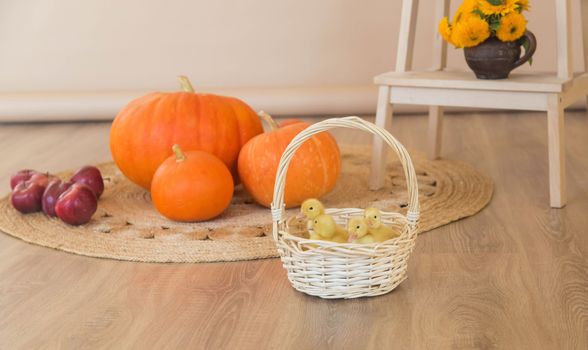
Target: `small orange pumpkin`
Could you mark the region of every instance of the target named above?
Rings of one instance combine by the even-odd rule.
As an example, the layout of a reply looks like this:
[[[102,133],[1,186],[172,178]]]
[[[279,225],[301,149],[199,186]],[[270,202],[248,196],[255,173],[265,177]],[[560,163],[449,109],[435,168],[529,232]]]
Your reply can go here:
[[[221,214],[229,205],[233,195],[234,185],[230,171],[220,159],[206,152],[200,151],[189,151],[184,154],[178,145],[173,145],[173,151],[175,155],[170,157],[159,166],[153,177],[151,189],[152,200],[156,209],[164,216],[172,220],[188,222],[209,220]]]
[[[303,123],[304,122],[298,119],[286,119],[284,120],[283,120],[278,123],[278,127],[281,128],[286,126],[295,124],[299,123]],[[267,119],[267,115],[264,111],[260,112],[265,117],[262,117]],[[271,123],[269,120],[268,119],[268,123]],[[271,119],[272,121],[274,120],[272,119]],[[272,124],[270,124],[271,127]]]
[[[239,176],[245,188],[252,196],[256,202],[269,208],[272,201],[277,168],[282,154],[292,139],[303,130],[307,128],[310,124],[300,121],[288,121],[285,126],[279,127],[268,114],[261,112],[260,116],[270,125],[270,131],[252,138],[242,149],[238,161]],[[286,178],[284,197],[286,207],[299,206],[306,198],[319,198],[332,190],[336,183],[340,170],[340,151],[334,138],[327,131],[313,136],[302,145],[291,160]]]
[[[206,151],[220,158],[232,172],[237,183],[237,160],[241,147],[254,136],[264,131],[257,115],[247,104],[236,98],[207,94],[195,93],[187,77],[180,77],[184,92],[165,93],[155,92],[134,100],[121,110],[114,120],[110,132],[110,147],[113,159],[124,175],[137,184],[147,189],[150,188],[152,178],[159,165],[172,154],[171,148],[173,144],[181,144],[185,151],[198,150]]]

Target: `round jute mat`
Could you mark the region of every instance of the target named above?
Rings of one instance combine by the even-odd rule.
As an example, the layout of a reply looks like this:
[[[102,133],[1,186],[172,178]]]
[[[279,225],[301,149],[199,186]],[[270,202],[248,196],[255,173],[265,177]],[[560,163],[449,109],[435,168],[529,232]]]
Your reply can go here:
[[[129,181],[121,174],[113,163],[99,165],[105,179],[105,191],[99,202],[98,210],[89,224],[74,228],[56,219],[49,218],[41,213],[22,215],[12,208],[8,196],[0,200],[0,230],[24,241],[81,255],[122,260],[149,262],[208,262],[245,260],[274,257],[278,256],[271,234],[271,210],[256,205],[240,186],[236,190],[232,204],[223,215],[212,221],[200,223],[180,223],[169,221],[158,214],[152,206],[149,193]],[[450,160],[429,161],[419,152],[411,152],[418,176],[421,211],[420,232],[424,232],[478,212],[490,201],[493,191],[493,183],[490,178],[482,174],[463,162]],[[385,187],[378,191],[368,191],[370,152],[368,148],[342,147],[342,171],[336,189],[322,199],[327,207],[343,208],[348,207],[364,208],[373,205],[388,211],[405,211],[407,196],[403,173],[399,163],[390,155]],[[66,178],[72,172],[62,172],[60,176]],[[295,215],[298,209],[290,209],[288,214]]]

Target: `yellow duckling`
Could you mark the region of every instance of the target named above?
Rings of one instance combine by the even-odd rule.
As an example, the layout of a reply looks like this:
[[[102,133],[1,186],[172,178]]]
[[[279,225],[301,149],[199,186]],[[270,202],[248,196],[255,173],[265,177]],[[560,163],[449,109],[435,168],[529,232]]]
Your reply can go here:
[[[291,218],[288,222],[288,230],[290,234],[300,237],[309,239],[309,231],[307,228],[307,220],[303,218]]]
[[[301,206],[301,212],[297,217],[299,218],[306,217],[307,221],[307,229],[312,229],[314,219],[320,215],[324,213],[324,206],[319,200],[314,198],[311,198],[304,201]]]
[[[368,231],[368,226],[365,218],[361,217],[355,217],[350,219],[348,223],[348,227],[349,237],[348,242],[353,243],[362,244],[373,243],[377,241],[374,238]]]
[[[346,230],[342,227],[336,224],[332,216],[324,214],[322,214],[313,219],[313,225],[314,231],[310,235],[311,239],[332,241],[333,242],[344,243],[348,242],[348,234]]]
[[[381,213],[379,209],[373,207],[365,209],[365,216],[366,222],[368,226],[368,231],[373,237],[377,242],[383,242],[396,237],[400,236],[400,233],[392,228],[385,225],[381,222]]]

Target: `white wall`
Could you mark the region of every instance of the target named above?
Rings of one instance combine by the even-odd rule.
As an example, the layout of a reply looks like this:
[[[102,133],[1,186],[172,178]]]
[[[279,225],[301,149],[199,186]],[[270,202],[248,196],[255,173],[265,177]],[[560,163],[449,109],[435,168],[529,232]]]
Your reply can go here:
[[[0,0],[0,119],[12,119],[58,117],[112,117],[126,99],[148,90],[176,90],[175,75],[188,74],[197,88],[238,94],[259,108],[271,107],[283,114],[373,112],[375,95],[371,82],[374,75],[393,69],[401,0],[134,0]],[[539,45],[533,69],[548,70],[556,64],[552,0],[534,0],[528,26],[538,35]],[[434,0],[421,0],[416,50],[416,67],[427,67],[435,23],[432,12]],[[464,66],[461,50],[450,49],[450,66]],[[348,92],[347,98],[336,98],[341,88]],[[581,70],[580,49],[574,59]],[[79,99],[80,94],[89,98],[96,106]]]

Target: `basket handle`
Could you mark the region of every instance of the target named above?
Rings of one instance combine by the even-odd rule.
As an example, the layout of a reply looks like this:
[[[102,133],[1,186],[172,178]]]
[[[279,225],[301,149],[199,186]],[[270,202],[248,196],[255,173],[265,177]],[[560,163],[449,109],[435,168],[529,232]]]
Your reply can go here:
[[[286,176],[290,162],[297,150],[303,143],[314,135],[330,129],[339,127],[363,130],[371,133],[382,138],[391,148],[395,150],[403,167],[407,183],[408,194],[409,198],[407,216],[407,220],[410,225],[416,225],[419,217],[418,188],[416,174],[410,157],[404,146],[400,143],[385,129],[356,116],[350,116],[348,117],[327,119],[312,125],[305,129],[293,138],[283,153],[280,160],[276,175],[272,205],[271,209],[274,229],[274,239],[277,239],[278,224],[284,220],[285,212],[284,195]]]

